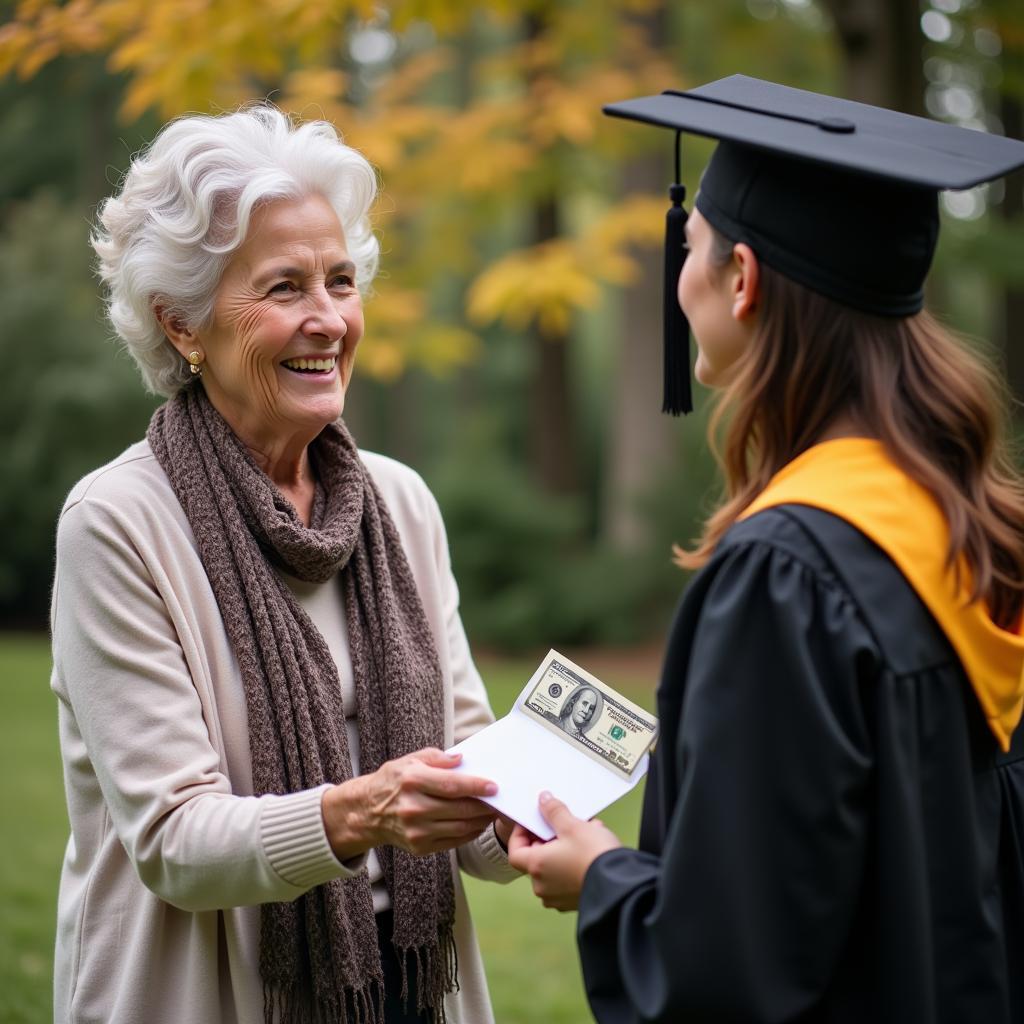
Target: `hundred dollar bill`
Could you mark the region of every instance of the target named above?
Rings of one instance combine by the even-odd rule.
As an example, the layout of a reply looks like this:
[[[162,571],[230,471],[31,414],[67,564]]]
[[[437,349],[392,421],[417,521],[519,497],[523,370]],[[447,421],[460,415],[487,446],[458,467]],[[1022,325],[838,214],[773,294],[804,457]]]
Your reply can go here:
[[[658,725],[657,718],[552,649],[538,670],[533,687],[520,700],[520,709],[531,718],[590,756],[629,778],[643,755],[655,741]]]

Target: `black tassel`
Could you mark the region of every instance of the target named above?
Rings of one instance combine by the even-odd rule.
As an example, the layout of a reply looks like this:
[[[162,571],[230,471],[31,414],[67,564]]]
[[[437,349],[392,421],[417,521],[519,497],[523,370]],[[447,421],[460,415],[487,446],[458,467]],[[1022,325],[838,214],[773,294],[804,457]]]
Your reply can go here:
[[[672,204],[666,215],[664,298],[664,395],[662,411],[672,415],[691,413],[693,407],[690,375],[689,329],[688,323],[678,301],[677,287],[685,256],[685,226],[688,213],[682,205],[686,195],[685,187],[678,183],[670,186],[669,193]]]

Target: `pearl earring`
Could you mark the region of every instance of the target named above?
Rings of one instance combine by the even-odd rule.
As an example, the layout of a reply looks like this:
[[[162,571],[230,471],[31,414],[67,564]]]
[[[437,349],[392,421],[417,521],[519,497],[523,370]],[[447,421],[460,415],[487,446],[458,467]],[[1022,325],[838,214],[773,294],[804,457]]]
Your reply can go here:
[[[202,368],[201,364],[203,360],[201,353],[197,350],[191,350],[187,356],[187,360],[190,365],[191,375],[198,376],[202,374]]]

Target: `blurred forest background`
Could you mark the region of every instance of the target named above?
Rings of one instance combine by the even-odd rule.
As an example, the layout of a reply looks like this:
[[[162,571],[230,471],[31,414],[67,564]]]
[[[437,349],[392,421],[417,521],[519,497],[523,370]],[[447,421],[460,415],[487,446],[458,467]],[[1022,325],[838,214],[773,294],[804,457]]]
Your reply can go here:
[[[691,540],[714,492],[714,470],[704,442],[706,394],[699,391],[697,414],[679,421],[660,416],[660,244],[672,158],[669,134],[601,117],[601,103],[741,72],[1009,135],[1024,137],[1024,5],[1018,0],[484,0],[470,4],[444,0],[99,0],[0,0],[0,624],[22,628],[46,625],[55,517],[72,482],[141,436],[155,404],[102,319],[87,239],[97,203],[114,189],[134,153],[171,117],[189,111],[223,111],[266,96],[302,118],[328,118],[378,167],[384,188],[375,214],[383,252],[346,416],[361,446],[394,455],[420,469],[443,505],[470,635],[479,644],[508,651],[549,644],[636,643],[659,633],[683,582],[668,558],[671,542]],[[943,199],[945,226],[930,298],[933,309],[1003,359],[1017,396],[1024,395],[1024,182],[1014,179]],[[710,147],[698,141],[685,146],[684,167],[691,197]]]

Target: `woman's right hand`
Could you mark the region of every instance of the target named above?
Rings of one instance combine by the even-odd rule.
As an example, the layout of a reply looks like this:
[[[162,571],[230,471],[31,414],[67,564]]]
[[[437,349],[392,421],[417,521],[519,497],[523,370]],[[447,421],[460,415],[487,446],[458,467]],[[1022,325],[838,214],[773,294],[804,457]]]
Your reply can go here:
[[[436,748],[427,748],[383,764],[377,771],[348,780],[325,791],[322,808],[327,836],[336,857],[343,862],[380,845],[393,845],[417,855],[424,855],[456,847],[474,839],[484,831],[496,817],[496,811],[476,798],[495,795],[498,786],[487,780],[451,771],[461,760],[461,754],[448,754]]]

